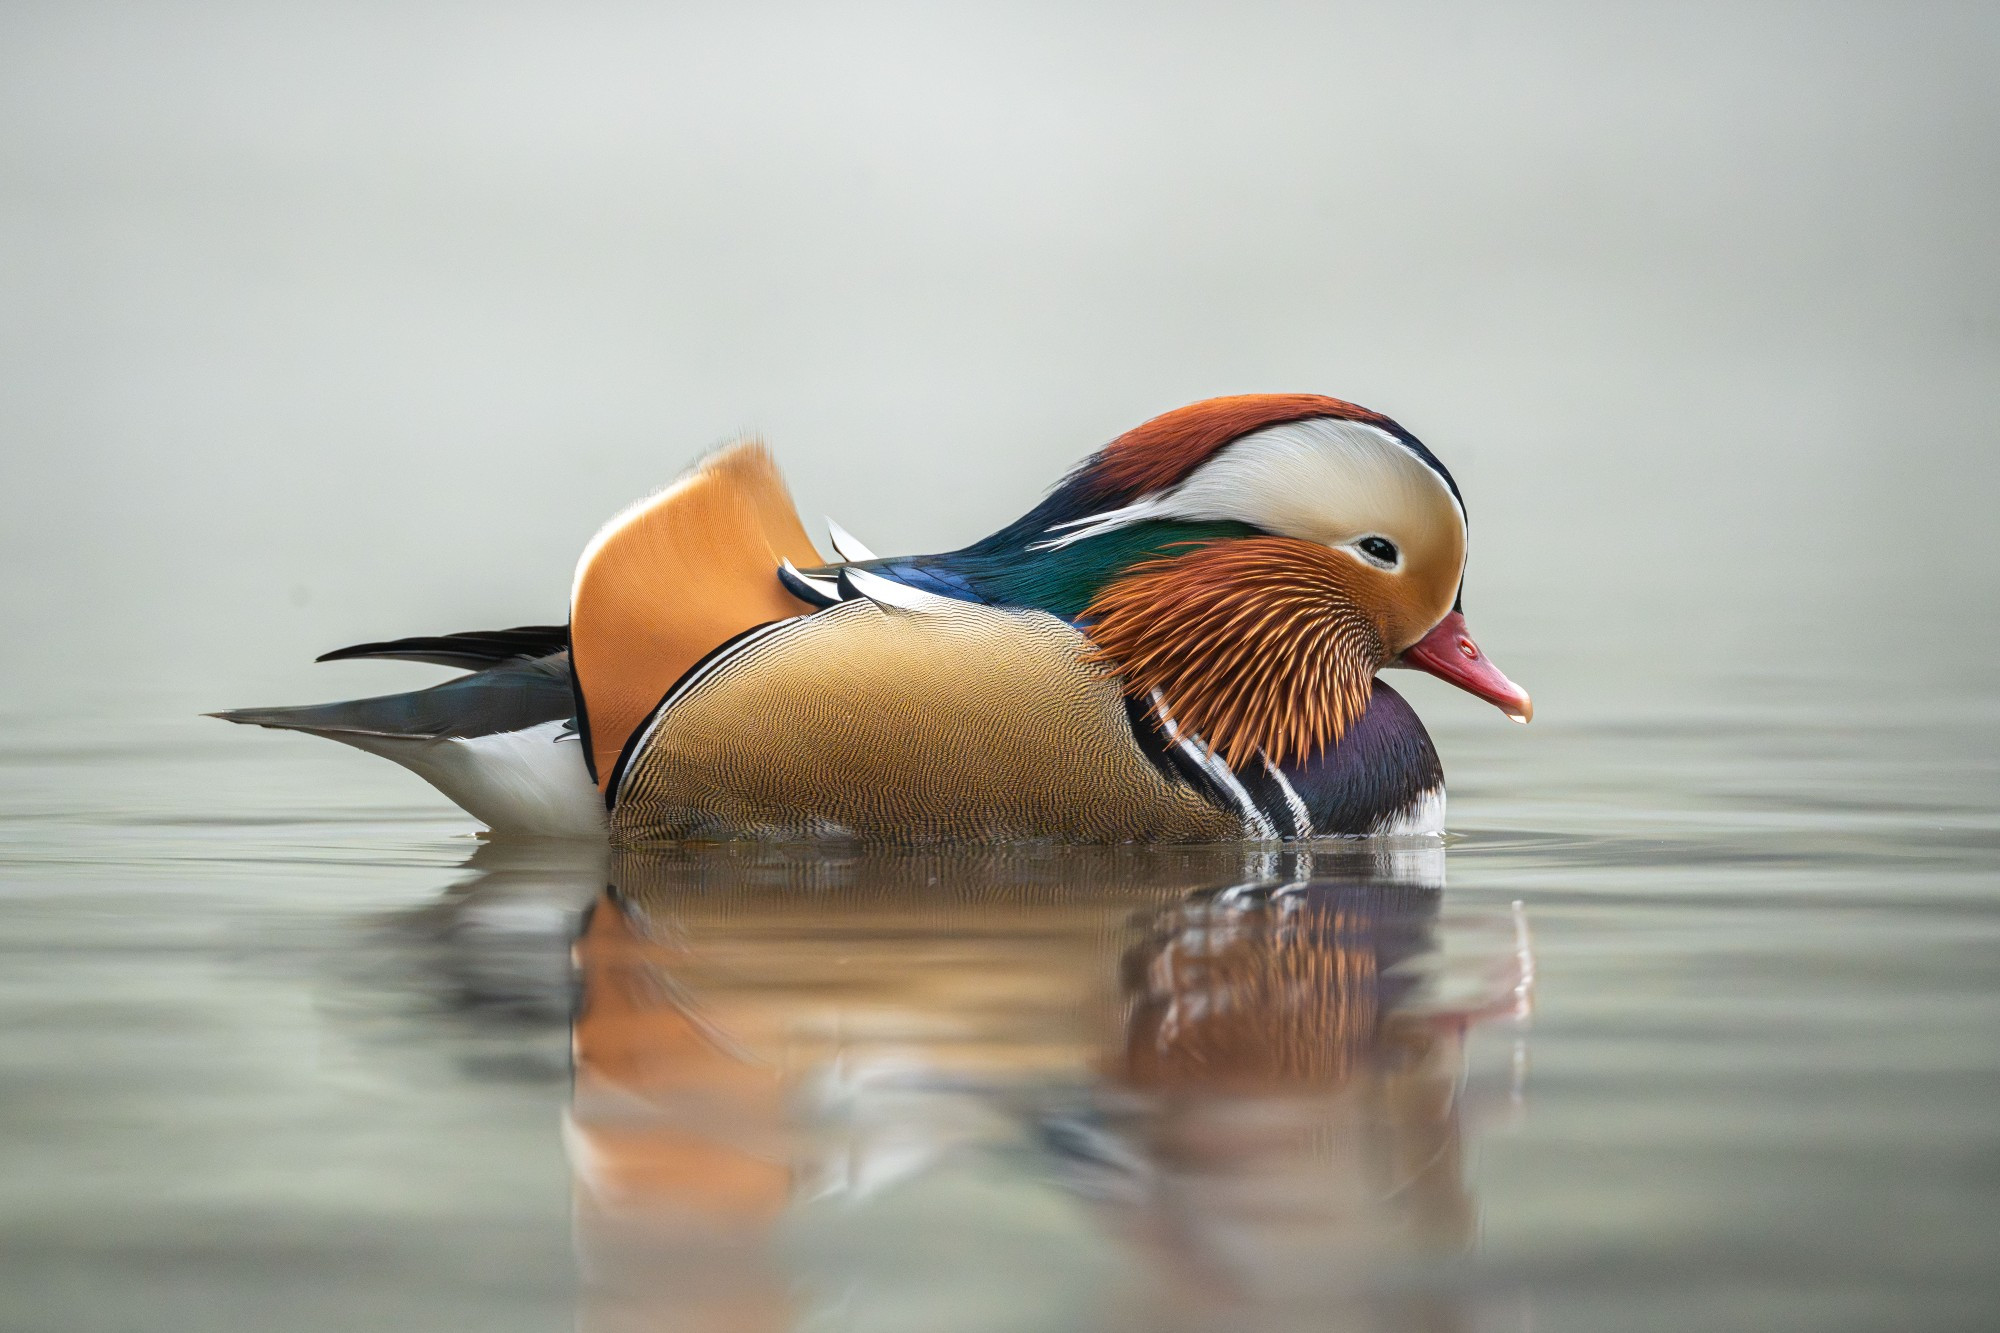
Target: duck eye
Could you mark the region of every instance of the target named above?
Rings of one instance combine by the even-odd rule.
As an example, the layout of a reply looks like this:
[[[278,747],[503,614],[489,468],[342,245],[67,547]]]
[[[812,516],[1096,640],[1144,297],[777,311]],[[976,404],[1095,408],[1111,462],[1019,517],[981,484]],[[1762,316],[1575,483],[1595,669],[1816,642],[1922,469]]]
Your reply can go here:
[[[1393,566],[1397,563],[1399,554],[1396,546],[1388,540],[1379,536],[1368,536],[1356,543],[1358,549],[1373,560],[1386,566]]]

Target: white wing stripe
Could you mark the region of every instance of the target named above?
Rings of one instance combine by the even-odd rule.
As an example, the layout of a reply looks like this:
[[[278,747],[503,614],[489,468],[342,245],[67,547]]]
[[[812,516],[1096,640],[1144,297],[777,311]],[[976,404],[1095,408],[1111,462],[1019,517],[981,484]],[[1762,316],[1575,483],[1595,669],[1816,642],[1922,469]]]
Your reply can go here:
[[[877,559],[875,554],[829,515],[826,519],[830,543],[841,560],[852,564]]]

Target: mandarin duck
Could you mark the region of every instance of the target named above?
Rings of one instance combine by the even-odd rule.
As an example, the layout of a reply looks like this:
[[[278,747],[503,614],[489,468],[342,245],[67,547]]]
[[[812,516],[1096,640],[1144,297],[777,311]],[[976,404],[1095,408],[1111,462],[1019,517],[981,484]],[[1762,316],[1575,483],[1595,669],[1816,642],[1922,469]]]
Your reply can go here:
[[[694,839],[834,837],[896,842],[1042,839],[1066,842],[1179,842],[1442,833],[1444,784],[1436,749],[1414,711],[1377,673],[1398,666],[1437,675],[1526,722],[1531,699],[1488,660],[1469,635],[1459,601],[1468,543],[1464,503],[1450,472],[1422,442],[1389,418],[1338,399],[1303,394],[1221,397],[1171,411],[1121,435],[1075,468],[1029,513],[980,541],[943,554],[880,558],[833,525],[833,563],[813,548],[768,451],[754,440],[727,447],[609,521],[585,548],[573,577],[569,623],[358,644],[319,659],[396,658],[464,668],[470,673],[424,691],[323,705],[219,712],[229,721],[319,734],[392,759],[419,774],[496,833],[602,837],[624,845]]]

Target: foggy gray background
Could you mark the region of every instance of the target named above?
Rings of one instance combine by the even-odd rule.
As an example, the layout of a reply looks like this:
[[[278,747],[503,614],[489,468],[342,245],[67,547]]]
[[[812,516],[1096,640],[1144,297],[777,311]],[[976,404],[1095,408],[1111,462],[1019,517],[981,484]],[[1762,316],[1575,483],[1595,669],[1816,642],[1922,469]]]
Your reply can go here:
[[[122,5],[10,2],[0,7],[0,613],[15,631],[7,707],[187,709],[355,695],[435,677],[419,668],[311,667],[313,654],[357,639],[561,620],[572,560],[602,518],[741,430],[773,442],[812,529],[829,512],[883,553],[956,547],[1012,518],[1081,455],[1151,414],[1214,393],[1295,389],[1339,394],[1399,417],[1457,472],[1474,518],[1467,606],[1475,631],[1550,717],[1853,670],[1979,687],[1994,640],[1993,405],[2000,325],[1994,207],[2000,186],[2000,25],[1994,6],[1780,5],[821,6],[274,3]],[[1437,688],[1426,713],[1469,720],[1477,706]]]

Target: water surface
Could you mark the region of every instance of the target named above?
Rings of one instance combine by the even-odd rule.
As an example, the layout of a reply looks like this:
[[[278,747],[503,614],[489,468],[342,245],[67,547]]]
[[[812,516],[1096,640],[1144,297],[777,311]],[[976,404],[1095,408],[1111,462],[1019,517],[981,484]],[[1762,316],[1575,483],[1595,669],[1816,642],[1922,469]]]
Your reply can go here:
[[[85,725],[16,715],[5,730],[0,912],[0,1323],[11,1329],[436,1328],[628,1330],[1941,1329],[1990,1327],[2000,1206],[2000,835],[1994,819],[2000,711],[1957,697],[1885,711],[1879,692],[1768,682],[1717,706],[1646,717],[1443,728],[1454,793],[1449,844],[879,853],[852,849],[718,847],[619,857],[588,847],[485,844],[465,821],[366,756],[138,709]]]

